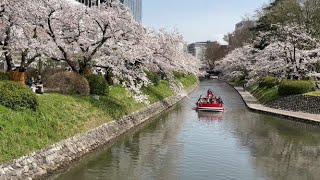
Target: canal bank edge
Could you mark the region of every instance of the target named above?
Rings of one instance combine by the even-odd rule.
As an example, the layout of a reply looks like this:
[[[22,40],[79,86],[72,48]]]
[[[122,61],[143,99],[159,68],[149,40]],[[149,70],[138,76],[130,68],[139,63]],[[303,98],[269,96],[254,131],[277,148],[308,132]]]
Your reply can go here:
[[[235,89],[238,93],[242,99],[248,109],[255,112],[271,115],[279,117],[286,118],[290,120],[306,123],[312,124],[320,126],[320,115],[307,113],[301,112],[289,111],[278,109],[267,107],[261,104],[250,92],[246,91],[244,91],[243,87],[238,87],[233,85],[226,81],[222,80],[220,80],[226,83]]]
[[[114,121],[109,122],[87,132],[67,139],[41,150],[34,152],[5,164],[0,165],[0,179],[28,179],[26,180],[39,179],[45,177],[54,172],[60,169],[67,167],[68,165],[104,145],[123,134],[142,124],[151,118],[171,107],[180,101],[197,88],[199,84],[199,80],[186,94],[182,94],[166,98],[165,100],[153,104],[138,111]]]

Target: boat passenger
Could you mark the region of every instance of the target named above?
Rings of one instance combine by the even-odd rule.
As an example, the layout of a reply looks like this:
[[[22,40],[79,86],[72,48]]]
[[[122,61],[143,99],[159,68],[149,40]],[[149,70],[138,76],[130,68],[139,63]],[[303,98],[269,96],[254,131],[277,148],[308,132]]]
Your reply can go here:
[[[208,88],[207,95],[209,97],[213,97],[213,92],[209,89]]]

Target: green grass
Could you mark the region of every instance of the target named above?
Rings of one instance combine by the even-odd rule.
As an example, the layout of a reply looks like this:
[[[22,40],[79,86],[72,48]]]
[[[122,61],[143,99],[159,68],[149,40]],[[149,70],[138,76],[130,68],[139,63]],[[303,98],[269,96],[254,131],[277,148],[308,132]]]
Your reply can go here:
[[[195,75],[192,74],[188,75],[187,75],[183,77],[179,77],[175,79],[180,82],[184,87],[185,89],[189,90],[198,80],[198,79]]]
[[[153,85],[147,87],[143,87],[142,90],[142,92],[147,95],[150,102],[152,103],[163,100],[164,99],[167,97],[172,96],[174,94],[170,87],[169,83],[166,81],[160,81],[157,86]]]
[[[86,131],[105,123],[124,116],[145,107],[146,105],[135,101],[131,98],[126,90],[120,86],[115,86],[110,88],[109,96],[100,97],[100,100],[96,100],[91,96],[86,97],[76,96],[71,96],[54,93],[48,93],[38,96],[39,102],[39,106],[36,112],[30,110],[14,111],[0,105],[0,162],[5,162],[22,156],[28,153],[45,147],[67,138]],[[152,103],[159,101],[174,94],[171,90],[167,81],[162,81],[156,86],[151,86],[143,88],[143,92],[149,95],[149,101]],[[184,81],[189,87],[190,83],[189,80],[185,79]]]
[[[320,90],[316,91],[313,91],[305,94],[305,95],[312,96],[320,96]]]
[[[30,110],[18,111],[13,111],[0,105],[0,163],[23,155],[31,151],[42,148],[49,144],[52,144],[66,138],[88,130],[104,123],[123,116],[144,107],[144,105],[136,102],[126,94],[125,88],[116,87],[111,90],[109,97],[102,97],[100,101],[95,100],[91,97],[85,97],[69,96],[58,94],[46,94],[39,97],[39,109],[35,112]]]
[[[279,98],[278,91],[278,87],[266,88],[267,87],[259,88],[258,84],[253,86],[248,88],[248,89],[252,94],[254,96],[262,103],[266,103],[277,99]]]

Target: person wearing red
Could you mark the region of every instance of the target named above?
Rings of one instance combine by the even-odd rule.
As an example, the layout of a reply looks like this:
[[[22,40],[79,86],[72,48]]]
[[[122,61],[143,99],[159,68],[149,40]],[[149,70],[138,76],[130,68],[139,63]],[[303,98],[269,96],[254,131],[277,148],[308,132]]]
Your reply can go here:
[[[213,92],[209,89],[208,88],[207,95],[210,99],[210,96],[212,99],[213,95]]]

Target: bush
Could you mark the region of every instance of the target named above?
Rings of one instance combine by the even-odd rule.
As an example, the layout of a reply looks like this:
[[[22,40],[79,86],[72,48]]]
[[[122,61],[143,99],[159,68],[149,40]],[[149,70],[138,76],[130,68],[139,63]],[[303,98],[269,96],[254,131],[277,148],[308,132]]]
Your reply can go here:
[[[61,93],[66,94],[76,94],[85,95],[85,96],[90,94],[90,89],[88,81],[84,77],[77,73],[73,72],[60,72],[53,75],[48,79],[45,86],[53,90],[58,89]]]
[[[276,86],[279,85],[279,79],[275,77],[270,76],[266,76],[268,77],[263,78],[259,85],[260,88],[266,87],[267,88],[271,88]]]
[[[242,71],[234,71],[230,73],[231,74],[226,75],[227,79],[232,82],[238,85],[242,85],[241,86],[246,83],[246,73]]]
[[[4,106],[13,110],[18,110],[29,109],[36,110],[38,106],[38,102],[36,94],[31,91],[31,89],[26,86],[10,81],[5,81],[0,83],[0,104]]]
[[[177,79],[182,78],[186,76],[186,74],[182,72],[174,71],[173,74],[175,77],[175,78],[179,78]]]
[[[37,78],[39,74],[37,69],[33,68],[28,68],[25,73],[25,75],[26,79],[30,79],[31,77],[36,78]]]
[[[59,73],[60,72],[65,72],[65,70],[61,68],[54,69],[52,68],[45,68],[41,74],[43,84],[44,84],[46,87],[49,81],[49,78],[55,74]]]
[[[0,72],[0,80],[9,80],[9,74],[4,72]]]
[[[279,95],[283,96],[284,95],[288,95],[301,94],[309,92],[314,90],[314,86],[313,82],[309,81],[293,80],[284,80],[280,83],[278,91]]]
[[[90,94],[101,95],[106,95],[108,92],[109,88],[107,82],[103,76],[92,74],[88,75],[85,76],[89,84],[90,88]]]
[[[155,72],[149,71],[144,72],[146,73],[147,77],[154,85],[158,85],[161,79],[161,75]]]
[[[235,81],[232,81],[238,85],[244,86],[242,85],[246,84],[246,75],[242,75],[240,76],[233,80]]]

